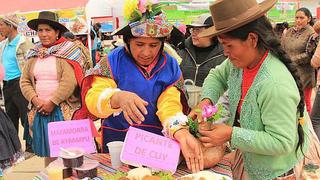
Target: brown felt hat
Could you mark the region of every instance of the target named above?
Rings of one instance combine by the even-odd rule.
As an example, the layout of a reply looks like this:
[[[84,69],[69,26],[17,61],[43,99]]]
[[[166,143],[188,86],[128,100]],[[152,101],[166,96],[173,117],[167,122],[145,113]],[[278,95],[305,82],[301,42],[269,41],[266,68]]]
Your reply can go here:
[[[257,3],[256,0],[217,0],[212,4],[210,5],[210,9],[212,18],[215,25],[199,33],[200,37],[210,36],[214,36],[222,34],[233,30],[249,23],[261,17],[270,9],[274,6],[277,0],[266,0],[260,3]]]
[[[37,19],[33,19],[29,21],[28,22],[27,24],[29,28],[33,29],[33,30],[37,31],[38,25],[41,24],[48,24],[60,30],[61,35],[62,34],[67,31],[69,31],[65,26],[59,23],[59,19],[58,14],[50,11],[44,11],[40,12]]]

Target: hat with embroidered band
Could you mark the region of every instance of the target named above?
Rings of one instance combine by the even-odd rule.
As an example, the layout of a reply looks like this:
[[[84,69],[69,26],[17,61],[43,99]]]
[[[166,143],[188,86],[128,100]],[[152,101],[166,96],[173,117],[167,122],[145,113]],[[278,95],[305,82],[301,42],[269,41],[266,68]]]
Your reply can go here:
[[[125,14],[124,16],[127,21],[129,21],[129,24],[113,32],[112,35],[120,35],[131,34],[135,37],[156,37],[154,38],[164,37],[168,36],[174,28],[173,25],[168,22],[165,15],[161,9],[162,5],[155,0],[126,0],[124,4],[125,4],[124,10]]]
[[[49,11],[41,11],[39,14],[37,19],[33,19],[29,21],[28,22],[27,24],[29,28],[33,29],[33,30],[37,31],[38,25],[41,24],[48,24],[60,30],[61,35],[62,34],[67,31],[69,31],[65,26],[59,23],[59,18],[57,13]]]
[[[255,0],[216,0],[211,6],[210,4],[210,9],[212,17],[214,24],[215,25],[207,29],[198,34],[201,37],[210,36],[214,36],[231,31],[242,26],[251,22],[261,17],[270,9],[274,6],[277,0],[266,0],[258,4]]]

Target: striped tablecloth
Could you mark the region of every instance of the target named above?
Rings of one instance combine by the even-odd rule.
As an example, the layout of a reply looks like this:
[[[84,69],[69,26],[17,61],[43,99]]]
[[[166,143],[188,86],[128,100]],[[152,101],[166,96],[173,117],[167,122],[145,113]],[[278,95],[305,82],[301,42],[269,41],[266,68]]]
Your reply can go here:
[[[108,175],[116,173],[118,171],[127,172],[131,169],[127,166],[129,165],[124,165],[121,167],[117,169],[112,168],[109,154],[88,154],[90,155],[85,155],[86,158],[95,160],[99,161],[100,165],[98,168],[98,175],[101,177],[105,177]],[[229,162],[223,159],[214,167],[210,169],[207,170],[212,171],[218,174],[224,175],[230,177],[232,180],[232,174],[231,167]],[[192,173],[183,165],[179,165],[179,166],[174,176],[175,177],[177,178]]]

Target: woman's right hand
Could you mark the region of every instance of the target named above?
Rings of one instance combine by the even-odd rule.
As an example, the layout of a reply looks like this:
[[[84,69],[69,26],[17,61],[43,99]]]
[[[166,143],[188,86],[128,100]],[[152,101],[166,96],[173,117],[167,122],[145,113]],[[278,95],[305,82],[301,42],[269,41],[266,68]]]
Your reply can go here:
[[[203,106],[209,105],[213,105],[213,104],[210,99],[203,99],[196,107],[192,109],[193,110],[189,113],[188,117],[191,117],[193,120],[198,119],[200,121],[202,121],[202,117],[201,114],[197,113],[196,110],[197,109],[202,109]]]
[[[31,98],[33,99],[31,100],[33,105],[35,106],[37,111],[38,111],[44,106],[45,102],[45,101],[37,97],[33,97],[35,98]]]
[[[117,108],[121,108],[123,112],[124,116],[124,117],[131,126],[133,121],[137,123],[140,124],[145,120],[144,115],[147,115],[147,111],[146,107],[149,103],[145,101],[136,94],[128,91],[121,91],[123,90],[116,92],[111,98],[111,107],[115,109]]]

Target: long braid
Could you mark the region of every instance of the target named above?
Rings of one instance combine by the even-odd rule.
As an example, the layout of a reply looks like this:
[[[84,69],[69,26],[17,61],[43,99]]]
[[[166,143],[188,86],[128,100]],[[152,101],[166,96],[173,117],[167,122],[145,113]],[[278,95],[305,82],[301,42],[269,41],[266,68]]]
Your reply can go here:
[[[300,101],[297,107],[299,114],[300,118],[304,118],[304,107],[305,105],[303,88],[296,66],[292,63],[291,59],[281,46],[280,40],[274,34],[272,35],[266,36],[265,42],[264,42],[269,49],[275,55],[281,60],[290,72],[296,82],[299,91],[300,97]],[[302,151],[302,148],[304,140],[304,134],[303,129],[300,123],[298,123],[298,134],[299,138],[297,147],[296,148],[296,152],[300,147]]]
[[[279,58],[280,61],[284,63],[284,64],[292,75],[297,85],[299,92],[300,97],[300,101],[297,107],[298,112],[300,117],[299,119],[304,117],[304,108],[305,104],[302,84],[298,75],[298,72],[296,67],[292,62],[288,54],[282,49],[280,41],[273,31],[272,26],[268,19],[264,16],[263,16],[252,22],[248,23],[248,24],[230,32],[226,33],[227,36],[240,39],[244,41],[246,40],[250,32],[256,33],[259,37],[258,44],[258,48],[262,50],[270,50],[275,56]],[[300,123],[298,123],[298,138],[299,136],[298,144],[296,148],[296,152],[300,147],[302,150],[302,146],[304,142],[304,133],[302,127]]]

